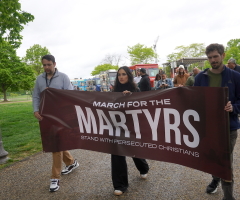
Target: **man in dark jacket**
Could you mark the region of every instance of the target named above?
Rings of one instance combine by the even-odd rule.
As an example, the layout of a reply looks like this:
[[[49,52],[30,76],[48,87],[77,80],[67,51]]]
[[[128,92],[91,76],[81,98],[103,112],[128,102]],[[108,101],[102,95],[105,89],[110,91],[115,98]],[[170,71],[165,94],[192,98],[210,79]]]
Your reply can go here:
[[[228,67],[231,69],[236,71],[240,73],[240,66],[236,64],[236,60],[232,58],[228,60]]]
[[[138,86],[139,86],[140,91],[149,91],[151,90],[151,86],[150,81],[148,74],[146,74],[146,70],[145,68],[141,68],[140,70],[140,74],[142,78],[141,79]]]
[[[229,101],[223,109],[229,113],[230,127],[230,140],[231,162],[233,159],[233,155],[232,153],[236,142],[237,136],[237,129],[239,129],[239,124],[238,115],[240,112],[240,74],[228,68],[223,64],[223,60],[225,56],[224,49],[223,45],[219,44],[211,44],[207,47],[205,52],[208,58],[209,63],[211,64],[211,68],[205,70],[201,72],[195,77],[195,81],[194,86],[198,86],[221,87],[228,87],[229,91]],[[222,178],[221,183],[224,195],[224,200],[236,200],[233,196],[233,180],[223,180]],[[216,192],[218,185],[220,181],[220,178],[213,176],[213,180],[207,187],[206,192],[210,194]]]

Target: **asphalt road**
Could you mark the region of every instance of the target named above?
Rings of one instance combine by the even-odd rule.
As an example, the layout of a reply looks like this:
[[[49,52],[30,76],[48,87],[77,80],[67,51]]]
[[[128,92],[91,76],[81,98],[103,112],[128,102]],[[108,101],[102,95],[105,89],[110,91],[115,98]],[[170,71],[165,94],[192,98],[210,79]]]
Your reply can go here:
[[[203,172],[175,164],[149,160],[150,169],[147,180],[141,180],[131,158],[127,158],[129,173],[129,187],[128,191],[119,197],[113,195],[113,189],[111,180],[110,159],[110,155],[91,151],[81,150],[74,150],[70,152],[80,162],[80,167],[71,173],[67,175],[62,176],[60,183],[60,188],[57,192],[51,193],[49,191],[51,164],[52,161],[50,153],[39,153],[9,167],[0,170],[0,200],[82,200],[80,199],[89,200],[123,199],[138,200],[156,200],[154,199],[167,200],[220,200],[223,196],[221,188],[214,194],[209,195],[205,193],[205,188],[211,180],[211,176]],[[234,193],[236,199],[240,199],[240,134],[234,152],[234,170],[235,182]]]

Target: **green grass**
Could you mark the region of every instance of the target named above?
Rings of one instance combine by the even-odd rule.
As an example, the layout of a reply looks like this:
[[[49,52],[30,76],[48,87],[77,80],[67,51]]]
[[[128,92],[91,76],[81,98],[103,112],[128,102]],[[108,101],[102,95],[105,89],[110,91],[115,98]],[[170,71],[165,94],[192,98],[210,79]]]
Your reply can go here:
[[[18,102],[14,103],[0,103],[0,128],[2,136],[2,140],[5,151],[9,152],[8,156],[10,159],[4,164],[0,165],[0,169],[1,169],[13,163],[21,160],[42,150],[42,146],[40,133],[38,121],[36,119],[33,115],[32,102]]]
[[[15,95],[9,96],[8,94],[7,99],[7,100],[12,102],[19,101],[27,101],[30,100],[28,101],[32,100],[32,96],[30,95]],[[0,102],[4,101],[3,100],[3,96],[1,94],[0,98]]]

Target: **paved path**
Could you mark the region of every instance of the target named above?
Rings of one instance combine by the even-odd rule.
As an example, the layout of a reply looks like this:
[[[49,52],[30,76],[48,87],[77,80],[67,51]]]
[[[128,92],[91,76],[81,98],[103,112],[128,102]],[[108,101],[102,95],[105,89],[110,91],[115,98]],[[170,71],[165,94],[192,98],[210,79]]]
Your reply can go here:
[[[49,177],[51,165],[51,153],[39,153],[13,165],[4,169],[0,170],[0,200],[89,200],[123,199],[138,200],[153,200],[157,199],[164,200],[218,200],[222,199],[222,191],[220,188],[217,193],[211,195],[205,194],[205,188],[211,179],[210,175],[190,168],[174,164],[156,161],[148,160],[150,167],[149,175],[147,180],[141,180],[131,158],[127,159],[129,171],[129,187],[128,191],[119,197],[114,196],[110,173],[110,155],[101,153],[83,150],[73,150],[72,153],[74,157],[78,159],[81,166],[71,173],[62,177],[60,184],[60,190],[53,193],[48,192],[49,186]],[[235,192],[235,199],[240,200],[240,134],[235,149],[234,158]]]

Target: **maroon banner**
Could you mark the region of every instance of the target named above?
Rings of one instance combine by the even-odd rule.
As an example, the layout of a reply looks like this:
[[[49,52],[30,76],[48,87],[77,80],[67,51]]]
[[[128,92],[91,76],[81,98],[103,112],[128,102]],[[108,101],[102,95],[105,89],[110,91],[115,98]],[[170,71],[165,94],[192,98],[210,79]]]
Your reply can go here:
[[[174,163],[186,166],[206,172],[222,178],[226,180],[231,180],[231,171],[229,143],[229,134],[228,113],[223,109],[227,102],[228,92],[228,88],[192,87],[183,87],[163,90],[144,92],[137,92],[125,96],[121,93],[110,92],[92,92],[61,90],[50,88],[45,90],[42,94],[40,109],[43,119],[40,124],[43,148],[44,152],[55,152],[74,149],[83,149],[119,155],[149,159]]]

